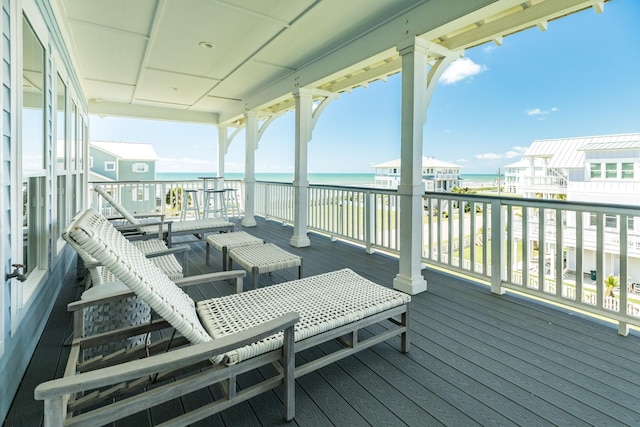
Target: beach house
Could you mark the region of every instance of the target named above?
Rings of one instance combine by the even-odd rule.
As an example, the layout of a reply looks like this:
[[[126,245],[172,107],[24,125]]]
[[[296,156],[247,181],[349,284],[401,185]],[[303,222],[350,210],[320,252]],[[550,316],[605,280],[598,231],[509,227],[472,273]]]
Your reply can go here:
[[[151,143],[140,143],[108,141],[93,141],[89,142],[88,162],[89,166],[89,178],[91,182],[136,181],[154,181],[158,157]],[[138,212],[140,206],[147,206],[155,200],[156,185],[147,186],[129,186],[118,191],[110,190],[119,202],[126,208],[134,212]]]
[[[526,151],[523,159],[505,167],[505,178],[509,192],[517,193],[528,198],[559,199],[576,202],[593,202],[634,206],[640,206],[640,133],[630,134],[604,135],[542,140],[536,140]],[[598,222],[595,213],[582,214],[581,225],[585,232],[581,246],[577,247],[575,239],[565,237],[564,248],[555,248],[552,238],[548,244],[550,252],[561,251],[565,253],[566,268],[575,271],[577,252],[581,251],[584,272],[596,271]],[[625,220],[624,234],[628,244],[626,257],[628,262],[626,275],[631,283],[640,281],[640,238],[638,218],[630,217]],[[605,215],[602,229],[604,241],[615,242],[619,240],[622,219],[617,215]],[[620,247],[611,243],[605,247],[604,256],[605,269],[615,276],[620,276]],[[574,236],[578,214],[566,215],[562,220],[563,231],[566,236]],[[555,224],[555,216],[551,215],[547,220]]]
[[[530,164],[526,159],[521,159],[518,161],[504,166],[504,191],[507,193],[521,194],[521,188],[529,174]]]
[[[158,157],[151,143],[141,143],[106,141],[97,141],[91,140],[89,143],[89,169],[91,181],[150,181],[155,180],[156,166]]]
[[[305,271],[319,272],[343,263],[380,282],[413,296],[411,358],[379,346],[298,379],[299,425],[436,424],[464,425],[525,424],[638,424],[638,342],[610,336],[611,330],[505,292],[509,290],[566,305],[617,322],[621,336],[640,323],[626,292],[616,294],[617,308],[604,304],[602,281],[584,285],[579,274],[571,285],[563,283],[561,271],[552,277],[530,275],[528,267],[515,279],[515,227],[505,221],[513,217],[514,199],[470,195],[464,199],[443,191],[430,193],[427,204],[458,198],[434,215],[425,216],[423,145],[430,143],[424,131],[428,103],[444,70],[468,49],[487,43],[502,44],[504,38],[525,30],[545,30],[548,23],[576,13],[602,13],[607,0],[380,0],[376,1],[286,0],[271,2],[171,0],[5,0],[1,7],[2,149],[0,153],[0,253],[6,278],[0,301],[0,417],[8,425],[41,425],[44,403],[34,399],[34,386],[62,375],[71,325],[66,305],[79,297],[75,268],[76,253],[60,236],[72,217],[91,206],[89,178],[89,114],[208,124],[218,133],[218,175],[224,175],[226,153],[231,143],[245,145],[242,226],[305,255]],[[344,93],[400,73],[402,78],[400,123],[397,138],[402,164],[397,190],[346,189],[309,186],[306,159],[314,127],[330,104]],[[261,137],[272,123],[288,111],[295,111],[295,177],[291,185],[278,187],[255,181],[255,161]],[[595,213],[598,272],[605,272],[601,230],[605,215],[619,215],[622,231],[636,211],[623,207],[522,199],[522,235],[528,235],[527,212],[540,213],[537,224],[544,225],[545,212],[567,210]],[[271,425],[281,421],[279,393],[255,393],[256,397],[210,421],[232,425]],[[127,423],[139,426],[170,421],[189,407],[220,392],[204,385],[191,399],[161,403]],[[49,402],[46,409],[62,424],[65,413],[84,404],[79,400]],[[570,165],[553,161],[541,150],[543,176],[572,173]],[[138,177],[152,170],[140,158],[130,166],[114,166]],[[621,281],[627,276],[627,240],[619,241]],[[207,271],[201,246],[192,246],[197,269]],[[195,290],[205,295],[228,292],[227,288],[212,286]],[[616,175],[629,176],[628,161],[619,160]],[[426,275],[441,292],[428,299]],[[545,244],[538,248],[539,271],[545,270]],[[248,378],[230,378],[229,395]],[[465,250],[474,244],[482,253],[465,260]],[[442,186],[454,185],[456,172],[453,166]],[[360,348],[358,333],[341,340]],[[605,185],[609,161],[599,158]],[[595,294],[595,304],[584,304],[582,295]],[[556,251],[551,263],[562,266],[561,252]],[[334,241],[336,237],[359,244],[353,247]],[[423,268],[426,263],[440,268],[438,273]],[[286,228],[262,218],[282,220]],[[585,267],[577,254],[576,270]],[[595,156],[591,173],[598,177]]]
[[[461,166],[430,157],[422,156],[422,180],[425,191],[449,192],[455,187],[460,187],[461,183],[460,172]],[[400,183],[401,171],[401,159],[396,159],[389,161],[374,165],[375,173],[375,187],[397,189]]]

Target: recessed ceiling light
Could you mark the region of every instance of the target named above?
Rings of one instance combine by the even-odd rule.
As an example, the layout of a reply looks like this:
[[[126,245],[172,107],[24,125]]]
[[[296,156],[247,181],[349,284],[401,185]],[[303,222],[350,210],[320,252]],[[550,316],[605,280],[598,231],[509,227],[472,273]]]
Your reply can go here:
[[[203,41],[199,43],[199,46],[206,49],[210,49],[215,47],[216,46],[212,43]]]

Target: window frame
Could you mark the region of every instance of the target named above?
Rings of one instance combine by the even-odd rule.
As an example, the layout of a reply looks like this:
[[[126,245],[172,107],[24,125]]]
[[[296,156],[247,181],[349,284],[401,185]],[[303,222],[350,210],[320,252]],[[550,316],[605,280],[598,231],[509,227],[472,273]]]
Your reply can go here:
[[[628,179],[633,180],[635,175],[635,164],[632,162],[623,162],[622,161],[620,170],[621,172],[620,178],[624,180]],[[626,166],[629,168],[625,169],[625,167]]]
[[[605,164],[605,179],[617,179],[618,177],[618,163],[608,162],[606,163]]]
[[[132,172],[135,173],[145,173],[149,172],[149,164],[144,162],[137,162],[132,164]]]
[[[52,146],[52,127],[48,125],[51,120],[51,72],[52,56],[49,48],[48,31],[35,6],[26,2],[22,8],[13,8],[11,22],[20,23],[12,26],[11,59],[15,65],[12,69],[13,90],[17,96],[11,98],[11,126],[14,130],[10,138],[18,143],[12,145],[11,155],[12,163],[12,177],[14,184],[11,188],[12,211],[11,246],[11,262],[24,264],[24,225],[25,214],[24,193],[25,185],[31,193],[26,194],[33,205],[29,207],[34,216],[26,236],[35,233],[37,250],[31,255],[36,258],[35,267],[27,275],[27,279],[23,282],[15,280],[10,281],[11,293],[10,317],[11,321],[11,335],[16,332],[22,321],[29,312],[37,294],[44,284],[50,264],[49,247],[51,240],[48,228],[50,220],[48,215],[51,204],[46,190],[52,179],[51,154],[55,150]],[[25,118],[23,112],[25,108],[24,91],[24,55],[25,41],[23,35],[24,25],[29,25],[31,31],[42,50],[42,136],[42,169],[25,170],[23,145]]]
[[[104,168],[105,172],[115,172],[116,170],[116,162],[114,161],[105,161],[104,164]],[[113,168],[110,168],[111,164]]]

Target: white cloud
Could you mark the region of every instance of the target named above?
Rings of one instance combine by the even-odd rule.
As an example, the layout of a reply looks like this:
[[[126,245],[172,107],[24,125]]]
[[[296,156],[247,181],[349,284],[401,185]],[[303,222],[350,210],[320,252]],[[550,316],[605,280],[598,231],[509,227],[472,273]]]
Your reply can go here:
[[[539,108],[527,109],[524,112],[525,115],[532,116],[548,115],[548,114],[559,111],[557,107],[553,107],[549,110],[543,110]]]
[[[467,163],[470,161],[467,159],[461,158],[462,159],[458,159],[453,163]]]
[[[510,149],[504,152],[500,153],[485,153],[473,155],[475,159],[484,160],[509,159],[517,157],[521,157],[527,149],[527,147],[515,146]]]
[[[457,82],[476,75],[486,70],[486,66],[477,64],[468,58],[461,58],[450,64],[448,68],[445,70],[440,78],[440,82],[446,85],[453,84]]]
[[[497,49],[497,46],[493,44],[486,44],[483,48],[483,52],[488,53],[492,52],[493,50]]]

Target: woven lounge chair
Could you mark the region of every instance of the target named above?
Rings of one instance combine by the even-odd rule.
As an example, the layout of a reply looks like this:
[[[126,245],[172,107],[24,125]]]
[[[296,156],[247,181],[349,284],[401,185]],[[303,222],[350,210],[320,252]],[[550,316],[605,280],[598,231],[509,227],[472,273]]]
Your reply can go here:
[[[83,310],[82,326],[83,330],[81,336],[88,336],[126,327],[148,323],[151,319],[151,309],[142,299],[134,295],[125,299],[112,301],[99,305],[93,305]],[[154,239],[131,242],[133,245],[165,273],[172,280],[182,279],[187,272],[189,245],[181,245],[168,249],[163,241]],[[81,299],[88,299],[98,296],[103,297],[128,289],[108,268],[104,267],[94,258],[80,247],[75,247],[78,254],[78,262],[82,262],[85,268],[89,271],[91,279],[90,284],[82,294]],[[134,347],[147,341],[146,333],[115,341],[86,350],[83,357],[88,358],[108,352]],[[182,254],[182,265],[177,259],[175,254]]]
[[[199,239],[204,240],[206,233],[234,231],[234,224],[226,220],[219,218],[206,218],[193,220],[179,221],[162,221],[159,227],[156,223],[148,224],[141,219],[148,215],[137,216],[132,214],[118,202],[100,185],[95,185],[94,190],[107,202],[122,215],[122,216],[129,224],[129,229],[133,226],[142,238],[149,237],[155,237],[160,234],[170,248],[171,246],[173,237],[179,235],[193,235]]]
[[[36,399],[45,400],[45,418],[53,425],[59,425],[67,415],[67,402],[83,401],[68,396],[101,388],[100,392],[110,398],[113,389],[127,390],[126,380],[145,383],[147,376],[167,377],[195,362],[210,364],[208,370],[154,388],[81,415],[83,421],[100,424],[113,421],[219,381],[224,381],[226,398],[169,421],[173,425],[185,425],[284,383],[285,419],[290,420],[294,415],[294,378],[303,375],[375,344],[400,335],[402,351],[409,351],[408,318],[409,296],[373,283],[347,269],[293,281],[265,288],[196,303],[138,251],[95,210],[89,209],[70,225],[62,236],[73,245],[80,247],[113,271],[137,295],[141,297],[185,339],[192,345],[187,349],[173,351],[141,361],[133,361],[87,373],[73,375],[75,368],[67,367],[68,377],[41,384],[35,390]],[[277,375],[251,387],[236,390],[235,378],[240,373],[268,363],[280,364]],[[303,350],[334,339],[343,344],[339,350],[299,366],[293,366],[293,352]],[[377,323],[386,324],[380,333],[362,341],[358,335],[359,329]],[[213,276],[224,281],[225,275],[246,273],[233,271],[209,274],[209,281]],[[172,370],[169,374],[157,373],[167,369]]]

